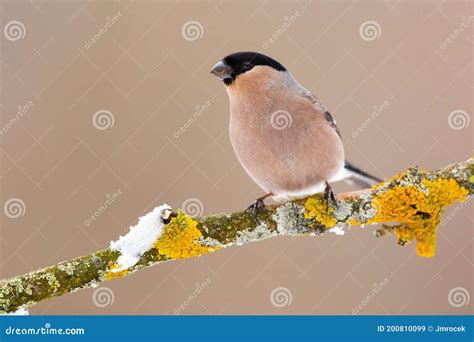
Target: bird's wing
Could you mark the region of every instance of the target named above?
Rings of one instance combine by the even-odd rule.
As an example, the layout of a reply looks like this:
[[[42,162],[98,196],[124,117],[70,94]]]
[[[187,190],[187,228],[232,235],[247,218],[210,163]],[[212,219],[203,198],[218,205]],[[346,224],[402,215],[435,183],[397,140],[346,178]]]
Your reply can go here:
[[[335,176],[331,181],[337,181],[349,178],[359,183],[364,186],[371,186],[377,183],[382,182],[382,179],[374,176],[358,168],[346,160],[345,161],[344,169]],[[305,89],[300,93],[302,97],[311,102],[314,107],[318,113],[318,115],[323,115],[325,119],[328,123],[335,131],[342,140],[340,132],[333,117],[330,113],[318,98]]]
[[[341,139],[341,135],[334,118],[319,99],[308,91],[303,91],[301,95],[302,97],[311,102],[318,112],[322,114],[331,127],[332,127]]]

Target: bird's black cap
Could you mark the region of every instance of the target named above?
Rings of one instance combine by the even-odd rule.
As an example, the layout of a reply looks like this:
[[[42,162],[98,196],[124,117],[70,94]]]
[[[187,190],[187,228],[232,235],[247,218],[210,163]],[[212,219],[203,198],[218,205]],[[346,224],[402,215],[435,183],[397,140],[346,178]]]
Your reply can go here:
[[[249,63],[254,66],[259,65],[269,66],[279,71],[286,71],[285,67],[275,60],[265,55],[255,52],[239,52],[228,55],[222,60],[227,64],[235,69],[237,69],[245,64],[245,63]]]
[[[219,70],[222,75],[224,66],[227,68],[225,76],[221,78],[225,84],[229,85],[234,81],[237,76],[250,70],[255,66],[268,66],[273,68],[279,71],[286,71],[285,67],[275,60],[265,55],[255,52],[239,52],[228,55],[224,58],[219,65]],[[214,70],[210,72],[212,72],[215,74]]]

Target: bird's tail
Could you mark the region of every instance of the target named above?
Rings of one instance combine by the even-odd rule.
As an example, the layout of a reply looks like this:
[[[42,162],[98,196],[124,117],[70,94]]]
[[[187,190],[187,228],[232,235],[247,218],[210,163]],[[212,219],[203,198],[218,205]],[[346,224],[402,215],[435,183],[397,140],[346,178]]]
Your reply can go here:
[[[355,166],[346,160],[344,168],[346,173],[349,175],[347,176],[356,182],[356,183],[360,183],[365,186],[371,186],[378,183],[383,182],[383,180],[366,172]]]

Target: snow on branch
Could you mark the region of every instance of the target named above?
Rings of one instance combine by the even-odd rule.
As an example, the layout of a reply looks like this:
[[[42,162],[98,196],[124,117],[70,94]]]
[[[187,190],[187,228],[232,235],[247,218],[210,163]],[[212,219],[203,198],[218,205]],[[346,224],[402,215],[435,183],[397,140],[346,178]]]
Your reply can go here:
[[[320,194],[282,204],[270,206],[258,214],[256,222],[250,214],[243,211],[230,214],[223,214],[192,218],[179,211],[173,213],[168,205],[160,206],[141,218],[128,234],[111,243],[109,248],[20,276],[0,281],[0,313],[19,312],[43,300],[85,288],[96,287],[102,282],[127,275],[149,266],[167,261],[195,257],[224,248],[278,236],[305,235],[319,235],[328,231],[341,235],[349,225],[356,226],[384,224],[374,232],[379,236],[389,233],[396,235],[399,246],[416,240],[416,251],[419,256],[430,257],[435,253],[436,233],[444,208],[456,201],[463,201],[473,194],[474,182],[474,158],[467,161],[447,166],[441,170],[431,171],[409,168],[405,172],[369,189],[337,195],[337,204],[327,205]]]

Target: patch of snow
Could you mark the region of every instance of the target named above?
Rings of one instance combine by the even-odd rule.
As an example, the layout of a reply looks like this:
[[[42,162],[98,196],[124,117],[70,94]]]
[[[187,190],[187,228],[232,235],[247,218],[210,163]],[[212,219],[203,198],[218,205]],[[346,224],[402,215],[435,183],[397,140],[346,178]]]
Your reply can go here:
[[[12,312],[4,314],[4,315],[21,316],[29,315],[29,314],[28,310],[24,307],[20,307],[14,312]]]
[[[164,223],[162,222],[162,218],[166,211],[170,211],[171,207],[166,204],[163,204],[140,218],[138,224],[130,227],[130,231],[125,236],[121,236],[117,241],[112,241],[109,247],[113,250],[119,251],[121,254],[117,260],[118,268],[112,270],[117,272],[135,265],[139,260],[142,255],[152,247],[154,243],[161,234],[163,229]]]
[[[345,234],[345,232],[343,228],[339,226],[335,226],[330,229],[329,228],[329,232],[335,233],[337,235],[341,235],[341,236]]]

